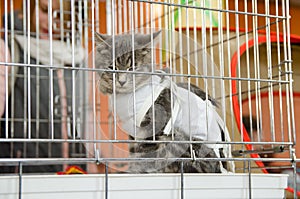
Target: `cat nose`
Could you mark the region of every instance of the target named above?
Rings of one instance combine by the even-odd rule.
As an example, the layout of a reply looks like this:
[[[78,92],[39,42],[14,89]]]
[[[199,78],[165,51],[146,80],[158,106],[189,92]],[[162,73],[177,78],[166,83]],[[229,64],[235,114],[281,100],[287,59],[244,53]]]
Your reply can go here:
[[[122,86],[127,82],[125,81],[119,81],[119,84]]]
[[[127,75],[122,73],[120,73],[119,75],[118,73],[117,79],[120,85],[122,86],[126,83],[127,79]]]

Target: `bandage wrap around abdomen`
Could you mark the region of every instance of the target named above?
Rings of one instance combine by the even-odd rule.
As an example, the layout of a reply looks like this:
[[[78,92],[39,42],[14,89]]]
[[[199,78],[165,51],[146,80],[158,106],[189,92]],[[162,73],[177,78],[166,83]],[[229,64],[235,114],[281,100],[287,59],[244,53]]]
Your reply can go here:
[[[172,128],[178,129],[178,132],[182,132],[188,136],[206,141],[217,142],[223,141],[221,128],[226,127],[210,101],[201,99],[199,96],[184,88],[179,87],[166,76],[162,77],[154,74],[144,85],[137,88],[135,92],[123,94],[116,94],[116,112],[124,130],[130,135],[141,139],[153,136],[153,133],[145,131],[140,125],[147,112],[153,104],[153,100],[155,101],[163,90],[167,88],[171,89],[172,99],[172,116],[164,129],[164,134],[170,135]],[[214,149],[217,155],[219,156],[218,148],[223,148],[222,144],[208,143],[207,146]],[[230,141],[229,135],[225,135],[226,141]]]

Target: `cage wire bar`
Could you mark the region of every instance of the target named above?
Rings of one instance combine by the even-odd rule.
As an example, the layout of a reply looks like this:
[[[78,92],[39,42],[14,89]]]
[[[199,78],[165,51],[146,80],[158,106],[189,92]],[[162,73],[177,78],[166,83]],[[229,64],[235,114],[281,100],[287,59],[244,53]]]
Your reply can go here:
[[[0,56],[0,112],[1,116],[0,131],[0,177],[16,174],[19,178],[18,198],[23,198],[24,178],[28,173],[49,174],[65,172],[74,164],[82,172],[93,174],[104,174],[105,182],[104,198],[111,198],[110,185],[113,174],[134,173],[146,177],[145,173],[164,173],[163,163],[167,167],[178,161],[177,173],[180,173],[179,198],[190,198],[185,189],[188,185],[184,168],[190,162],[204,162],[208,164],[228,162],[225,170],[234,175],[245,173],[248,178],[247,192],[243,198],[257,198],[254,174],[289,174],[287,193],[287,197],[296,198],[300,195],[300,183],[298,178],[299,153],[296,118],[298,114],[299,80],[293,73],[297,70],[292,60],[296,59],[297,45],[300,39],[290,34],[290,22],[289,1],[233,0],[216,1],[198,0],[109,0],[104,1],[72,0],[8,0],[0,3],[1,26],[0,37],[1,41]],[[157,129],[165,114],[157,104],[157,83],[160,87],[167,80],[170,96],[170,109],[167,113],[169,119],[162,130],[163,135],[158,135]],[[148,138],[140,137],[143,123],[139,117],[141,99],[139,90],[148,82],[149,86],[141,101],[150,101],[148,117],[153,119],[149,126],[151,134]],[[205,119],[202,126],[206,139],[194,132],[198,125],[193,123],[197,106],[191,102],[195,94],[195,86],[202,90],[203,111],[195,115],[202,115]],[[184,126],[188,139],[178,140],[178,114],[183,114],[175,108],[178,101],[185,103],[182,99],[189,101]],[[222,122],[217,127],[223,131],[222,138],[213,140],[208,138],[211,134],[211,106]],[[120,105],[122,96],[119,89],[124,88],[120,79],[124,76],[132,81],[130,96],[125,103]],[[100,48],[101,44],[109,46],[112,59],[106,67],[102,66],[105,61],[99,62],[98,54],[103,52]],[[141,65],[138,52],[149,48],[149,71],[140,70]],[[127,34],[130,47],[131,57],[122,60],[118,57],[122,50],[120,46]],[[164,147],[166,154],[159,153],[154,156],[152,151],[145,155],[135,152],[147,146]],[[102,75],[111,75],[111,92],[107,95],[101,89]],[[206,146],[214,151],[215,156],[197,157],[197,146]],[[167,154],[172,146],[188,151],[187,155],[182,153],[168,158]],[[132,115],[132,119],[122,120],[122,111],[125,106],[129,106],[128,111]],[[178,96],[179,84],[185,84],[186,96]],[[149,35],[148,42],[139,47],[141,35]],[[229,149],[230,156],[217,154],[216,150]],[[163,167],[156,170],[144,170],[153,164]],[[141,76],[150,81],[141,84]],[[135,165],[144,165],[141,173]],[[169,132],[163,132],[169,127]],[[132,124],[125,123],[132,120]],[[124,38],[119,40],[121,34]],[[99,43],[100,36],[103,41]],[[155,82],[160,77],[159,83]],[[131,63],[129,68],[127,62]]]

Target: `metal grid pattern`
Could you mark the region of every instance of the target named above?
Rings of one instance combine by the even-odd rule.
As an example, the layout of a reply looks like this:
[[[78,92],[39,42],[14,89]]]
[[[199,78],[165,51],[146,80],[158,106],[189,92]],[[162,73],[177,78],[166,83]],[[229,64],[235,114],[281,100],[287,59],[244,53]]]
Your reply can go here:
[[[270,172],[293,171],[293,188],[296,184],[297,155],[294,97],[293,75],[289,18],[289,1],[245,1],[184,1],[166,0],[160,1],[128,0],[86,1],[88,0],[47,1],[44,9],[42,1],[24,0],[22,9],[17,14],[15,10],[18,1],[5,1],[0,11],[3,16],[1,32],[1,69],[2,99],[1,135],[0,142],[4,152],[0,160],[0,170],[11,173],[34,172],[55,172],[65,170],[68,165],[78,164],[91,173],[126,172],[130,162],[164,161],[166,157],[149,158],[139,157],[131,157],[128,147],[133,144],[175,143],[179,144],[223,144],[231,147],[233,157],[197,158],[191,152],[190,157],[174,157],[169,159],[180,162],[181,168],[186,161],[235,161],[235,172]],[[116,89],[119,74],[140,75],[139,71],[118,71],[114,61],[111,69],[97,66],[97,40],[95,32],[111,35],[112,41],[120,34],[131,33],[151,34],[160,29],[162,34],[150,42],[152,71],[141,74],[154,77],[158,75],[169,77],[173,83],[186,82],[190,93],[193,84],[204,90],[206,99],[210,95],[218,104],[217,113],[228,130],[231,141],[225,142],[201,140],[195,141],[190,133],[189,140],[183,141],[170,140],[166,141],[156,140],[154,135],[152,140],[129,139],[128,133],[123,130],[118,113],[118,95]],[[113,75],[113,92],[108,97],[99,91],[99,74],[106,72]],[[130,135],[136,138],[139,130],[135,127]],[[41,21],[45,14],[47,19],[47,27]],[[170,133],[174,139],[174,122]],[[112,44],[114,60],[116,45]],[[40,53],[40,46],[45,50],[45,54]],[[137,89],[133,88],[134,99]],[[155,120],[161,119],[153,114]],[[153,96],[154,90],[148,92]],[[134,43],[135,35],[131,34]],[[133,112],[137,111],[133,104]],[[193,106],[188,111],[193,112]]]

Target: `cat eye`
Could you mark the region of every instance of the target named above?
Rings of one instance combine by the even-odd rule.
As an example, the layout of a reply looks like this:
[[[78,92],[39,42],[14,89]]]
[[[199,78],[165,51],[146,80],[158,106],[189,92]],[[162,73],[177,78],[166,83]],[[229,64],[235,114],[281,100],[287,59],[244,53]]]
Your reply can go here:
[[[110,68],[108,69],[114,70],[114,67],[111,65],[107,67]],[[115,68],[116,68],[116,67],[115,66]]]
[[[130,67],[126,70],[129,71],[133,71],[133,67]]]

